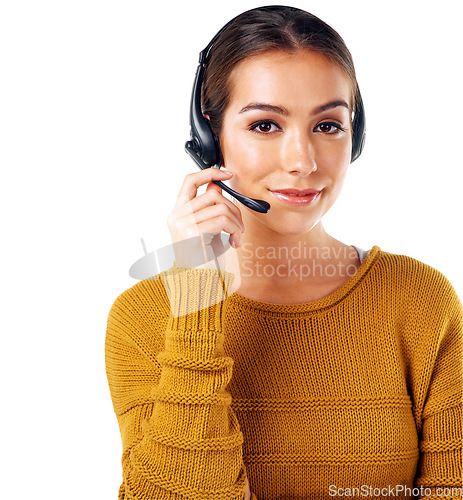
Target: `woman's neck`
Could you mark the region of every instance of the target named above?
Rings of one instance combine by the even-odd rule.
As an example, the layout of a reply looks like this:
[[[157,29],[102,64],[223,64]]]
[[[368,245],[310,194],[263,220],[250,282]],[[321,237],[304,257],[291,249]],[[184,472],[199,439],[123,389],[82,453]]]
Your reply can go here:
[[[243,243],[237,250],[242,282],[250,284],[272,286],[282,288],[293,287],[299,283],[307,286],[336,281],[354,274],[360,263],[356,252],[354,248],[335,239],[326,232],[320,220],[311,230],[303,234],[295,235],[287,235],[275,232],[261,224],[257,228],[245,223],[247,229],[243,234]]]

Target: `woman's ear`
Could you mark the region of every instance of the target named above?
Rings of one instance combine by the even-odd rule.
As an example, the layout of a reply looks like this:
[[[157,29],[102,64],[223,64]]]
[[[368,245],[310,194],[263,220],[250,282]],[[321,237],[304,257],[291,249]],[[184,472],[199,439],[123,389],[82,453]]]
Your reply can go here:
[[[210,116],[207,114],[203,114],[204,118],[206,118],[209,122],[210,120]]]

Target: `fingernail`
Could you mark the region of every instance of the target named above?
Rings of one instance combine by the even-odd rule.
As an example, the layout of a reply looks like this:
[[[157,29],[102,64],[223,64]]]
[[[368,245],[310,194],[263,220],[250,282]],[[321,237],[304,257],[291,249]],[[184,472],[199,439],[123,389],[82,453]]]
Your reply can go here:
[[[221,172],[227,175],[232,175],[232,172],[229,171],[225,169],[222,169]]]

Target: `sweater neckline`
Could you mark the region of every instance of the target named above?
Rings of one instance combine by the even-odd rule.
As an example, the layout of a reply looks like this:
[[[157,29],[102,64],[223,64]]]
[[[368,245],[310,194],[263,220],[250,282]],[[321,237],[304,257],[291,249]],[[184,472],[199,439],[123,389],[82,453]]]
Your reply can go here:
[[[241,308],[271,312],[280,314],[289,313],[302,313],[329,308],[337,304],[353,291],[360,283],[370,270],[379,257],[381,250],[379,246],[376,245],[371,248],[354,275],[341,287],[329,295],[321,299],[311,302],[296,304],[270,303],[249,298],[241,295],[235,292],[229,297],[230,301]]]

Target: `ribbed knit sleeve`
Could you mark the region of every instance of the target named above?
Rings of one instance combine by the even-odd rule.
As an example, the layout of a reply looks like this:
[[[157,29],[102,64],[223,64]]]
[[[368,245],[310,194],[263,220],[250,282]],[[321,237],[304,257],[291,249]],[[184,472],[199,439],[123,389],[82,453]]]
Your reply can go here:
[[[425,494],[418,497],[428,499],[461,498],[462,486],[462,437],[463,367],[463,308],[455,291],[446,279],[441,278],[442,285],[436,288],[437,294],[424,300],[428,305],[427,318],[431,319],[432,331],[436,332],[431,347],[428,363],[423,367],[422,378],[422,390],[424,405],[419,421],[420,439],[419,445],[420,455],[415,482],[415,486],[420,487]]]
[[[124,303],[124,294],[115,301],[109,315],[106,342],[106,366],[111,395],[120,427],[123,444],[123,481],[119,493],[119,499],[152,499],[231,500],[244,498],[246,475],[242,454],[243,436],[231,407],[231,397],[226,388],[232,376],[233,360],[224,353],[222,323],[227,300],[225,299],[234,275],[206,269],[189,269],[174,267],[161,275],[169,298],[167,305],[165,295],[153,295],[158,320],[139,318],[133,304]],[[148,345],[150,338],[156,344],[156,337],[165,341],[161,349]],[[164,322],[160,321],[159,308],[167,311],[171,308]]]

